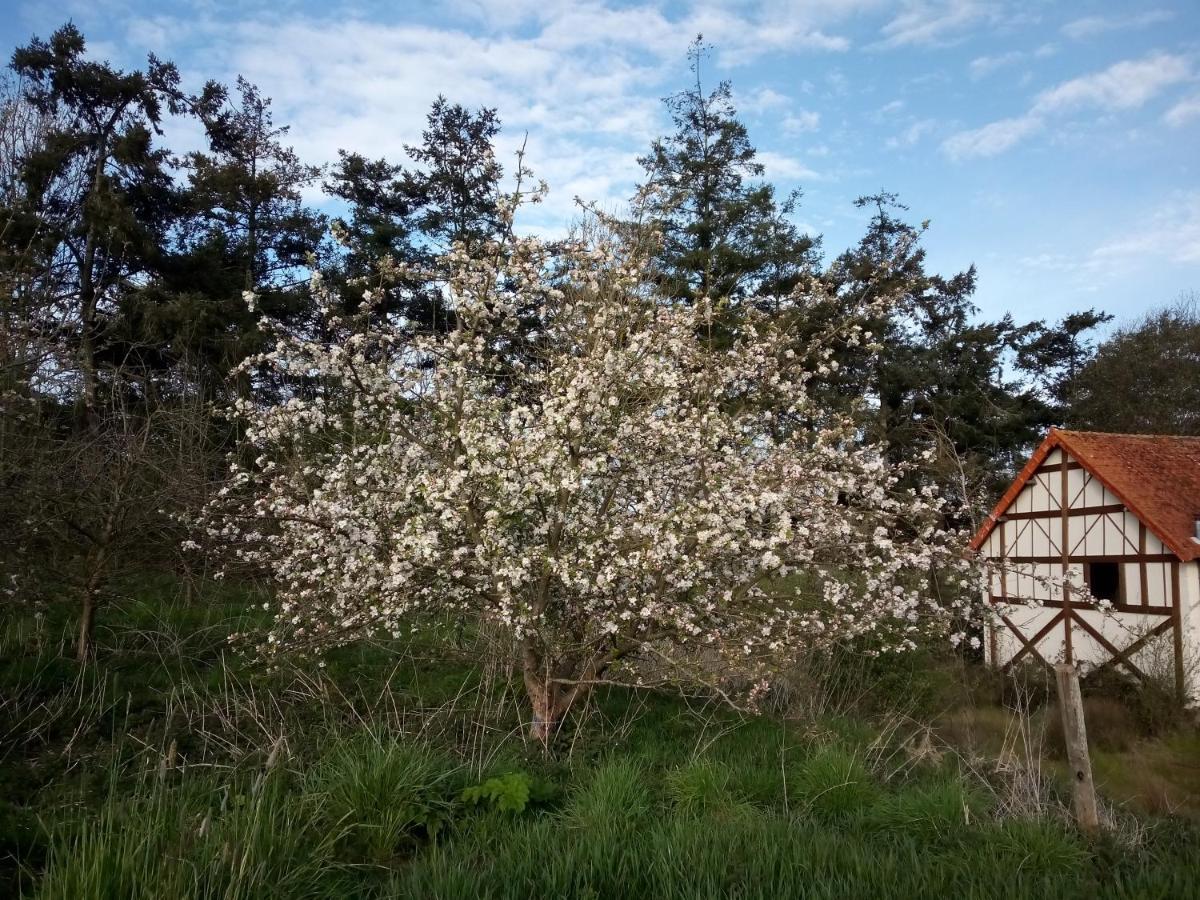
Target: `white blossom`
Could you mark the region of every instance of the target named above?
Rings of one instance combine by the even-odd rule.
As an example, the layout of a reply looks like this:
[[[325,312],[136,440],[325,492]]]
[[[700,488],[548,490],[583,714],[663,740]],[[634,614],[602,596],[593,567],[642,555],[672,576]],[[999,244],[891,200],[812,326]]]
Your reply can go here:
[[[246,362],[315,386],[276,405],[237,402],[254,455],[238,455],[205,524],[245,559],[271,573],[278,586],[275,621],[262,652],[322,649],[366,636],[400,634],[452,615],[500,630],[519,646],[534,710],[551,718],[615,666],[637,657],[672,664],[696,662],[688,641],[699,641],[732,667],[761,674],[816,643],[865,637],[881,650],[911,647],[914,629],[943,630],[970,611],[927,590],[931,569],[951,580],[968,572],[956,536],[938,529],[940,501],[899,487],[899,475],[848,418],[821,409],[808,392],[813,370],[829,370],[822,341],[857,333],[852,318],[809,344],[749,305],[733,341],[717,345],[707,340],[716,311],[708,301],[676,306],[656,299],[646,261],[611,243],[552,247],[531,239],[512,239],[474,259],[458,246],[441,259],[435,272],[455,312],[455,328],[404,342],[377,317],[338,318],[342,306],[318,277],[311,282],[325,316],[316,341],[276,331],[276,347]],[[818,297],[827,289],[816,279],[797,287],[798,296]],[[518,323],[536,315],[536,340],[524,340]],[[800,595],[781,578],[801,572]]]

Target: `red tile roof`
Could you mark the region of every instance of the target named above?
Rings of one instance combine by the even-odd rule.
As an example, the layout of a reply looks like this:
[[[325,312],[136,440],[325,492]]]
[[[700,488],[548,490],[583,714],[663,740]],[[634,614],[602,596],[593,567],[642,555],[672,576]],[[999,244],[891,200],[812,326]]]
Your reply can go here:
[[[1097,478],[1175,554],[1185,561],[1200,557],[1200,544],[1193,540],[1195,521],[1200,515],[1200,437],[1188,437],[1072,431],[1052,429],[992,511],[971,541],[971,549],[978,550],[999,519],[1049,453],[1058,446]]]

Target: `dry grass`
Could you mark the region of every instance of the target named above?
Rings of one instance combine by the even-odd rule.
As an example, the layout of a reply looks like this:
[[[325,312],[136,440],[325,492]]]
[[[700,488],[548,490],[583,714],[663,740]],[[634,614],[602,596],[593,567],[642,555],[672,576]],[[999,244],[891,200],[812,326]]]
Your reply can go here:
[[[1200,818],[1200,731],[1185,720],[1176,730],[1157,735],[1141,721],[1136,710],[1116,697],[1090,696],[1083,701],[1095,780],[1103,799],[1115,807],[1153,815],[1179,815]],[[1047,780],[1065,784],[1068,778],[1060,713],[1055,702],[1015,704],[974,703],[951,710],[937,720],[935,731],[937,738],[960,753],[974,769],[1004,773],[1011,781],[1013,793],[1008,802],[1029,812],[1041,803],[1038,785]]]

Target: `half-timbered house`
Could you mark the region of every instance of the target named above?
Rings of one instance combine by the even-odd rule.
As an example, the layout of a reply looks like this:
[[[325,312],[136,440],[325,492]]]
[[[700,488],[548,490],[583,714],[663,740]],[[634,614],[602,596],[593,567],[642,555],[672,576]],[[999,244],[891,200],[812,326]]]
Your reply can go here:
[[[1200,438],[1052,430],[1002,497],[972,540],[971,547],[991,563],[984,596],[999,615],[988,631],[984,650],[990,664],[1007,669],[1023,662],[1076,662],[1084,672],[1114,665],[1136,678],[1170,678],[1181,696],[1200,699],[1195,661],[1200,653]]]

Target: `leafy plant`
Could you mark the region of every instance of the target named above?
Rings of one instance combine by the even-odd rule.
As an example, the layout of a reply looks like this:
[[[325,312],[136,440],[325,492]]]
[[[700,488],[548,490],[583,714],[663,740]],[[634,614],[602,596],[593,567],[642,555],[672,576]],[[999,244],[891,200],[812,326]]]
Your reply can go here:
[[[481,783],[464,788],[460,795],[461,801],[477,806],[484,805],[496,810],[522,814],[530,803],[541,803],[552,799],[556,791],[551,783],[540,779],[536,779],[523,772],[513,772],[493,777]]]

